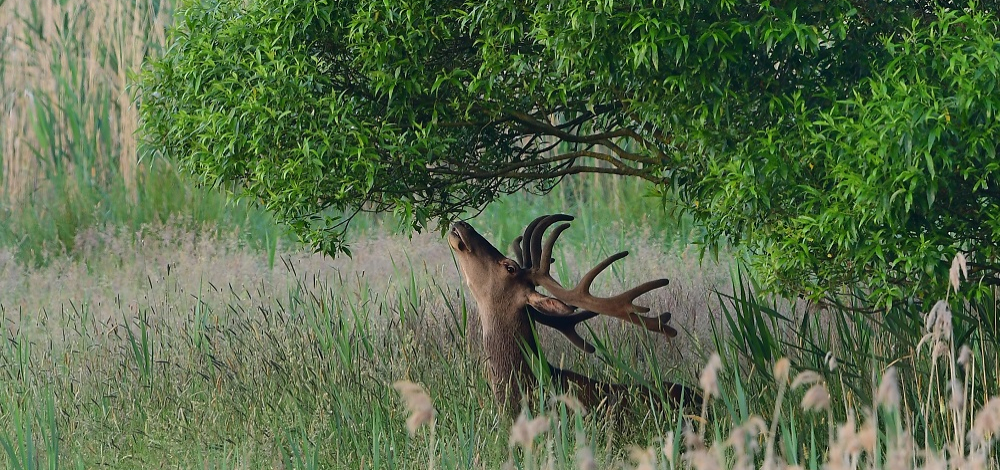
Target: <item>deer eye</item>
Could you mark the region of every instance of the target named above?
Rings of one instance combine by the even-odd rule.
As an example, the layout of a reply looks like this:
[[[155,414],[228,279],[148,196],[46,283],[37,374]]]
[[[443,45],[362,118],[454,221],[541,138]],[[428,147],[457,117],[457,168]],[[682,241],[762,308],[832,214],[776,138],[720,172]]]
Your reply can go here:
[[[504,264],[505,268],[509,274],[513,274],[516,272],[516,268],[512,265],[508,264]]]

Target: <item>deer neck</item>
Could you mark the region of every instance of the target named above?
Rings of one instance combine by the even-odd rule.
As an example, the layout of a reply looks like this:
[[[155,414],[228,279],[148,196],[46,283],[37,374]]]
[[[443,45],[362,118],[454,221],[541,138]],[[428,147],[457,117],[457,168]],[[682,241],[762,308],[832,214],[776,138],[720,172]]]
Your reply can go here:
[[[520,390],[533,386],[535,379],[530,366],[530,361],[537,356],[537,345],[531,321],[523,305],[510,304],[509,302],[477,301],[483,337],[483,348],[486,356],[488,373],[492,388],[499,401],[504,402],[511,406],[519,406]]]

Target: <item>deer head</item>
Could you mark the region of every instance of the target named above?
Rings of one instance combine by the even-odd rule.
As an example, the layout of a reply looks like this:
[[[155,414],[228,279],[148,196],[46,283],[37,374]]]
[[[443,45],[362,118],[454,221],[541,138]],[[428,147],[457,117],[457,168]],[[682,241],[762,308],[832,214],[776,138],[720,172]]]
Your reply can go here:
[[[503,315],[514,317],[522,315],[526,307],[552,315],[568,315],[574,313],[574,308],[559,300],[538,293],[530,271],[522,268],[520,261],[515,261],[502,255],[497,249],[466,222],[458,222],[453,225],[449,235],[449,242],[456,254],[461,271],[482,313],[490,316],[484,324],[504,320]]]
[[[575,331],[578,324],[599,315],[611,316],[672,337],[678,333],[667,324],[669,313],[654,317],[642,316],[650,309],[633,303],[637,297],[669,283],[666,279],[653,280],[611,297],[597,297],[590,292],[591,285],[597,276],[614,262],[627,256],[628,252],[621,252],[607,258],[585,274],[574,288],[567,289],[551,275],[552,251],[558,237],[570,226],[571,216],[556,214],[537,218],[526,227],[523,234],[514,240],[512,247],[516,260],[506,257],[466,222],[455,222],[448,235],[449,243],[455,253],[460,268],[478,306],[494,391],[502,395],[512,377],[523,384],[523,377],[528,371],[522,353],[526,349],[509,346],[516,343],[527,344],[529,349],[536,348],[532,321],[558,330],[577,347],[589,353],[596,350]],[[599,387],[604,385],[571,373],[565,373],[575,383]],[[542,238],[550,226],[563,221],[552,231],[543,243]],[[537,292],[538,286],[544,288],[550,295]]]

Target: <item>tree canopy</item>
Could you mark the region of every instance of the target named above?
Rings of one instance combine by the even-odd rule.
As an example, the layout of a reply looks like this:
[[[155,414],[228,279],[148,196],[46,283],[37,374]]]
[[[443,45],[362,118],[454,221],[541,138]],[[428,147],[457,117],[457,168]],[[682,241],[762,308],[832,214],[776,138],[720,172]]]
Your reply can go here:
[[[322,252],[342,249],[346,222],[358,210],[396,211],[418,228],[484,206],[503,194],[521,190],[548,191],[566,175],[588,172],[624,175],[651,181],[660,197],[693,214],[705,228],[707,244],[730,243],[746,247],[766,285],[788,292],[820,296],[848,287],[862,287],[883,305],[945,292],[949,259],[959,250],[970,254],[971,277],[983,288],[1000,284],[1000,216],[997,147],[1000,53],[995,2],[906,1],[570,0],[534,1],[182,0],[170,45],[144,74],[141,111],[148,143],[209,185],[235,190],[262,203]]]

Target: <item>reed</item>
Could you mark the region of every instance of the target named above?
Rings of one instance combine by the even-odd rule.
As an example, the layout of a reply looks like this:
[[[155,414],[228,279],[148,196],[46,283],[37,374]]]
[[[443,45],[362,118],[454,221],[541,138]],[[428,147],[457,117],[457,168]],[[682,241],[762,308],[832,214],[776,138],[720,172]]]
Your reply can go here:
[[[3,47],[0,57],[0,113],[6,117],[1,147],[3,195],[15,203],[46,189],[48,182],[58,175],[72,175],[84,183],[108,185],[117,180],[134,190],[140,170],[137,135],[138,116],[135,100],[129,93],[129,78],[141,65],[145,57],[162,46],[171,12],[167,4],[156,0],[112,0],[93,2],[78,0],[6,0],[0,7],[0,31]]]

